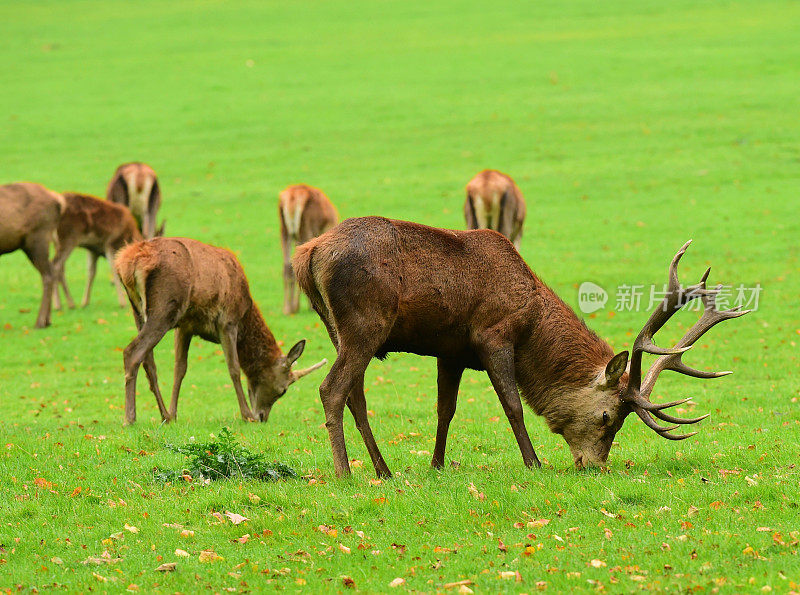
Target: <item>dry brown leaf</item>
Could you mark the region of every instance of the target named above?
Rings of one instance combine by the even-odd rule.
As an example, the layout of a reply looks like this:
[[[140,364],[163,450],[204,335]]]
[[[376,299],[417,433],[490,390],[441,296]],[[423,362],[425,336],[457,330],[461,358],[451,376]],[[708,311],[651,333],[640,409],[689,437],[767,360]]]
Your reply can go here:
[[[356,585],[354,579],[349,576],[345,575],[342,575],[341,578],[343,586],[347,588],[354,589],[356,588]]]
[[[223,560],[223,557],[218,554],[212,550],[203,550],[199,555],[198,560],[202,563],[211,563],[219,560]]]
[[[340,543],[339,545],[338,543],[338,549],[344,553],[346,554],[350,554],[351,553],[351,549],[348,547]]]
[[[250,519],[241,515],[237,513],[227,511],[223,514],[235,525],[238,525]]]
[[[176,570],[177,564],[176,562],[167,562],[169,563],[164,563],[157,567],[155,570],[159,572],[172,572]]]
[[[139,529],[137,527],[129,525],[126,522],[124,525],[124,529],[129,532],[134,534],[139,533]]]
[[[446,583],[442,587],[446,589],[450,589],[462,586],[467,586],[473,584],[473,580],[466,579],[464,580],[454,582]]]
[[[388,584],[389,587],[394,588],[404,585],[406,582],[404,578],[399,577],[394,579]]]
[[[589,565],[595,568],[599,568],[608,566],[607,565],[604,561],[597,559],[592,559],[589,563]]]
[[[190,555],[187,551],[180,549],[176,549],[174,553],[176,556],[183,557],[190,557]]]

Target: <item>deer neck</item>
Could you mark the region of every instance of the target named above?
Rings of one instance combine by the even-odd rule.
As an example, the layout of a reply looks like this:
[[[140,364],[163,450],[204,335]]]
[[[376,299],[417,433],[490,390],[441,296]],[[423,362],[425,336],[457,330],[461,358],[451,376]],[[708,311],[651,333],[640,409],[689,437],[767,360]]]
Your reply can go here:
[[[239,361],[242,370],[248,378],[256,378],[260,370],[266,365],[271,364],[281,357],[282,353],[273,335],[267,326],[258,307],[253,303],[239,323],[237,349]]]
[[[551,425],[558,422],[559,417],[569,413],[571,401],[582,398],[595,381],[598,374],[613,356],[611,347],[586,326],[570,307],[566,304],[548,287],[541,285],[534,295],[535,312],[529,337],[516,351],[516,377],[522,396],[537,414],[544,416]]]

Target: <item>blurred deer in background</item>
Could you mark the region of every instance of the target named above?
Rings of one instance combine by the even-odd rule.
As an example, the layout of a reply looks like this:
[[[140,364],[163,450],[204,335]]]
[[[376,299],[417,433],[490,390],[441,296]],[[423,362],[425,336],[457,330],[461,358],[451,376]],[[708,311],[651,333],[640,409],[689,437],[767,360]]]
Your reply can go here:
[[[56,241],[56,230],[64,208],[64,198],[59,194],[35,183],[14,183],[0,186],[0,255],[21,249],[41,275],[43,290],[40,306],[35,325],[38,329],[49,326],[51,319],[51,307],[55,278],[52,264],[49,257],[50,243]]]
[[[679,426],[659,426],[654,417],[672,424],[694,424],[707,416],[690,419],[676,418],[662,411],[689,399],[656,405],[648,400],[660,371],[667,369],[706,379],[726,375],[687,368],[680,358],[712,325],[747,313],[736,309],[718,311],[714,303],[718,289],[706,289],[707,270],[698,284],[684,288],[678,281],[677,266],[689,243],[683,246],[670,263],[668,291],[634,342],[628,370],[628,351],[617,353],[585,325],[572,310],[532,272],[508,240],[495,231],[453,231],[376,217],[346,220],[331,231],[299,247],[293,261],[297,279],[323,321],[337,351],[337,358],[319,389],[333,451],[335,471],[340,477],[350,472],[343,431],[343,408],[349,406],[379,477],[391,475],[370,430],[363,387],[365,370],[373,357],[384,358],[388,352],[407,352],[438,357],[438,425],[432,467],[443,466],[447,433],[455,411],[459,384],[464,369],[486,370],[507,417],[527,466],[540,465],[524,424],[520,395],[536,413],[543,416],[551,430],[565,438],[577,467],[606,462],[614,437],[632,411],[659,435],[676,441],[691,436],[670,433]],[[673,348],[663,349],[653,344],[653,336],[682,305],[699,297],[706,307],[702,317]],[[660,354],[642,381],[642,353]]]
[[[279,198],[279,215],[281,223],[281,242],[284,260],[283,274],[284,286],[284,314],[296,313],[299,309],[299,292],[291,264],[293,250],[298,244],[302,244],[323,233],[337,224],[338,215],[333,205],[321,190],[304,184],[290,186],[281,192]]]
[[[138,224],[144,238],[149,239],[158,236],[162,236],[164,231],[164,223],[156,230],[156,218],[161,202],[161,196],[159,184],[155,171],[148,165],[140,162],[133,162],[120,165],[115,172],[107,188],[107,200],[128,207]]]
[[[65,262],[74,249],[79,246],[88,250],[89,254],[86,286],[82,302],[83,307],[88,306],[98,258],[104,256],[109,262],[120,305],[124,307],[126,303],[126,297],[113,265],[115,253],[130,242],[143,240],[137,224],[128,208],[89,195],[67,192],[62,194],[65,200],[65,209],[57,229],[58,244],[53,264],[57,282],[54,288],[55,307],[60,310],[61,306],[58,284],[62,287],[69,308],[76,307],[65,280]]]
[[[496,170],[484,170],[475,176],[466,186],[466,199],[464,207],[464,213],[468,229],[491,229],[497,231],[506,237],[519,249],[524,221],[526,213],[526,206],[521,192],[511,177]]]
[[[293,382],[325,364],[324,360],[304,370],[292,370],[292,365],[303,352],[305,340],[298,341],[285,357],[251,296],[247,279],[239,262],[230,251],[185,238],[158,238],[126,246],[116,257],[115,267],[128,295],[139,335],[124,349],[125,385],[125,423],[130,424],[136,420],[136,382],[139,366],[143,363],[163,421],[175,420],[180,387],[186,372],[189,344],[194,335],[221,345],[243,418],[250,421],[267,421],[272,407]],[[174,380],[170,409],[166,409],[158,385],[153,349],[169,330],[175,328],[175,359]],[[249,405],[244,395],[241,383],[242,370],[248,381]]]

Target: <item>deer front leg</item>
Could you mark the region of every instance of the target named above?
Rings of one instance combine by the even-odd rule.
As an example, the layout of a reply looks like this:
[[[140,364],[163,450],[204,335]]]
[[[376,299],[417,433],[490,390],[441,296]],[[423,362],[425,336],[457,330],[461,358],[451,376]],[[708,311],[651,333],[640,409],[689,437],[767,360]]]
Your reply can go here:
[[[523,410],[515,378],[513,349],[510,345],[483,352],[481,358],[513,431],[521,452],[523,460],[526,466],[530,467],[534,465],[541,468],[541,464],[533,448],[528,434],[524,424]]]
[[[126,294],[122,286],[121,282],[114,266],[115,252],[112,247],[108,246],[106,249],[106,257],[111,269],[112,279],[116,289],[119,305],[124,308],[127,303]]]
[[[89,303],[91,290],[94,278],[95,278],[98,255],[90,251],[87,258],[87,280],[84,295],[82,301],[82,307],[87,307]]]
[[[192,335],[177,327],[175,330],[174,342],[175,356],[174,379],[170,406],[169,411],[169,416],[172,420],[176,419],[178,398],[182,382],[186,374],[188,353]]]
[[[440,469],[443,465],[449,426],[456,410],[457,396],[459,386],[464,367],[456,363],[450,362],[438,357],[437,361],[438,375],[438,391],[437,410],[438,420],[435,446],[431,466]]]
[[[372,462],[378,477],[387,478],[391,477],[391,473],[381,454],[373,435],[369,422],[363,386],[364,378],[363,373],[355,382],[348,399],[347,404],[355,420],[356,426],[359,430],[365,443]]]
[[[237,346],[237,337],[238,333],[235,325],[229,324],[224,328],[220,334],[220,341],[226,360],[229,372],[237,397],[242,418],[248,421],[257,421],[246,400],[241,383],[241,372],[236,344]]]

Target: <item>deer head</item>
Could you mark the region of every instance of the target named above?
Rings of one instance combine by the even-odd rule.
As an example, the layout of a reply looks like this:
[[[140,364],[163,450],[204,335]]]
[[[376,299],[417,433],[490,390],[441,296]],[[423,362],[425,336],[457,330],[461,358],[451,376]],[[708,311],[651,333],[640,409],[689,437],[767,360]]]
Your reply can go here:
[[[570,448],[577,467],[605,463],[614,438],[629,413],[634,412],[646,425],[660,436],[672,440],[683,440],[697,433],[672,434],[680,425],[697,423],[709,415],[692,418],[678,418],[663,411],[668,408],[687,402],[689,398],[663,403],[651,403],[650,396],[659,374],[666,369],[699,378],[717,378],[733,372],[706,372],[688,367],[682,360],[682,355],[691,348],[696,341],[717,323],[742,316],[750,311],[737,308],[719,311],[716,307],[716,297],[723,286],[706,289],[706,281],[710,272],[710,267],[697,284],[687,287],[680,285],[677,272],[678,263],[691,242],[690,239],[677,253],[670,264],[668,289],[661,303],[653,312],[634,342],[628,367],[628,351],[617,353],[607,364],[605,369],[582,397],[582,406],[576,407],[577,415],[555,431],[563,434]],[[654,336],[678,310],[694,299],[700,299],[705,307],[702,316],[672,348],[660,348],[653,342]],[[643,376],[642,369],[642,357],[645,352],[659,356]],[[655,418],[674,425],[662,427]]]
[[[323,366],[327,363],[325,359],[307,368],[293,371],[292,366],[303,352],[305,345],[304,338],[294,345],[285,356],[278,357],[274,362],[261,368],[256,378],[248,379],[248,392],[252,412],[259,421],[264,422],[268,420],[272,407],[287,391],[288,387],[298,379]]]

